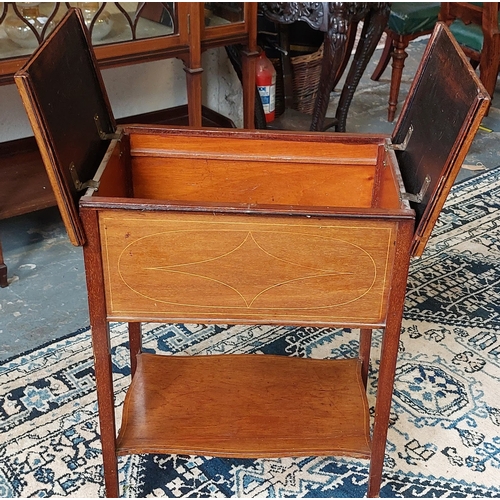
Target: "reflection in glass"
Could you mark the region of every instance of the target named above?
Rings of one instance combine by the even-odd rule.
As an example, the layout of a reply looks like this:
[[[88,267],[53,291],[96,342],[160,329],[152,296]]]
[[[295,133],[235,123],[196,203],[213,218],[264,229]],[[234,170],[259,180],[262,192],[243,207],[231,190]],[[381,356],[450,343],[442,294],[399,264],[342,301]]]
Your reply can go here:
[[[81,9],[86,25],[91,33],[93,43],[100,41],[110,33],[113,25],[113,20],[107,10],[104,10],[104,4],[101,6],[99,2],[79,2],[75,5]]]
[[[170,34],[174,32],[174,6],[173,2],[167,2],[159,3],[149,2],[141,4],[137,11],[138,20],[137,25],[137,38],[145,38],[153,36],[158,36],[156,33],[162,30],[163,34]]]
[[[6,33],[10,40],[21,47],[31,49],[36,48],[39,44],[52,30],[55,25],[50,16],[46,16],[40,12],[40,2],[27,2],[13,5],[13,10],[5,19],[3,25]]]
[[[4,58],[24,56],[30,54],[47,36],[61,19],[69,7],[76,7],[81,9],[86,24],[92,36],[93,45],[116,43],[141,39],[167,36],[178,32],[175,6],[173,2],[49,2],[0,2],[0,57]]]
[[[206,27],[242,22],[244,21],[244,3],[240,2],[205,2],[205,25]]]
[[[72,5],[81,9],[87,26],[92,35],[93,45],[114,43],[144,38],[150,38],[174,34],[174,7],[173,2],[79,2]]]

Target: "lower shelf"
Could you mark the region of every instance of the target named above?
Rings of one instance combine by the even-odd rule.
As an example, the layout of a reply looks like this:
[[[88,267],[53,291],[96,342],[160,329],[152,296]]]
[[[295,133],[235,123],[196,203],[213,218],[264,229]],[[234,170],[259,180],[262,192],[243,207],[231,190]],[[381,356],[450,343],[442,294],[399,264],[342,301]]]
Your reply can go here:
[[[138,367],[125,401],[122,424],[117,443],[117,454],[146,453],[191,454],[209,456],[258,458],[292,456],[342,455],[370,458],[369,413],[365,390],[360,376],[360,362],[356,359],[334,360],[320,360],[264,355],[168,356],[139,354]]]

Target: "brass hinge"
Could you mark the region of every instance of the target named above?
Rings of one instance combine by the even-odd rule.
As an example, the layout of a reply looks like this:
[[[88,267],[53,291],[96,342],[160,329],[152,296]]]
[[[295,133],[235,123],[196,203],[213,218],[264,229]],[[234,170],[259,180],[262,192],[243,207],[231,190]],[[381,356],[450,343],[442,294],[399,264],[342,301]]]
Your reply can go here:
[[[410,139],[414,129],[413,130],[413,125],[410,125],[410,126],[404,139],[402,143],[398,144],[386,144],[385,147],[386,150],[390,150],[405,151]]]
[[[427,175],[424,180],[424,182],[420,190],[417,194],[405,193],[401,193],[401,199],[407,200],[416,203],[421,203],[428,189],[431,182],[431,176]]]
[[[117,133],[107,133],[103,131],[101,123],[99,116],[95,113],[94,118],[95,124],[100,138],[103,140],[120,140],[123,135],[123,132],[121,131]]]
[[[92,179],[85,182],[81,182],[79,178],[77,170],[73,162],[72,161],[69,167],[74,186],[77,191],[81,191],[88,188],[92,188],[96,190],[99,188],[99,182]]]

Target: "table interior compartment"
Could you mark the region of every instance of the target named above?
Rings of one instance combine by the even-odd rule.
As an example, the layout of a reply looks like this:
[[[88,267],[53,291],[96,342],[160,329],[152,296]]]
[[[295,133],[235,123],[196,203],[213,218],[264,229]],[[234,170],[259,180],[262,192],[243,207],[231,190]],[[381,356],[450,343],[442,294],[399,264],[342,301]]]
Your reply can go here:
[[[100,179],[100,186],[97,196],[104,196],[205,204],[240,204],[249,205],[368,209],[373,207],[392,210],[401,209],[397,169],[393,160],[384,149],[383,141],[326,142],[314,141],[299,143],[284,140],[278,141],[271,155],[266,149],[268,143],[264,140],[205,138],[151,134],[135,134],[131,133],[114,146],[113,152],[108,159]]]

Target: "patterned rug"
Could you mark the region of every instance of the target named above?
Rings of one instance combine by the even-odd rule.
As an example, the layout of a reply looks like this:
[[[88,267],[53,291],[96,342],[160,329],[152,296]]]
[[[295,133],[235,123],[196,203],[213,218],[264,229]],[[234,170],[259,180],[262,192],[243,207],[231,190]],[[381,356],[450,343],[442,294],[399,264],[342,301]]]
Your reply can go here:
[[[423,257],[412,262],[397,372],[381,497],[500,497],[500,486],[500,172],[500,167],[454,187]],[[57,496],[94,497],[103,495],[101,462],[89,331],[87,327],[63,339],[3,363],[0,367],[0,497]],[[243,460],[188,456],[129,456],[120,460],[122,491],[126,497],[162,496],[181,497],[362,497],[366,492],[368,462],[359,460],[309,457],[266,460]],[[149,325],[145,332],[146,350],[175,354],[255,352],[324,358],[357,355],[357,332],[319,328],[290,328],[263,326]],[[129,373],[124,326],[118,323],[112,327],[114,367],[120,409]],[[380,333],[376,332],[374,344],[368,400],[373,407]]]

